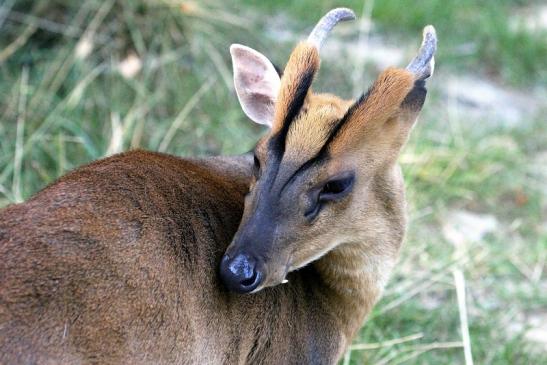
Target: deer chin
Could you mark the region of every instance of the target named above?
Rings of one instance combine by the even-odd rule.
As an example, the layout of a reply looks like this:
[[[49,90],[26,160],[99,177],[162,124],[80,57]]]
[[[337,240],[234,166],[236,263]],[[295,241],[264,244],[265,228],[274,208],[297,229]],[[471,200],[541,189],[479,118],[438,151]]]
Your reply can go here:
[[[289,257],[284,265],[280,265],[278,270],[274,270],[267,274],[262,284],[250,293],[255,293],[259,291],[268,287],[273,287],[282,284],[288,283],[287,276],[291,270],[290,267],[291,257]]]
[[[293,259],[288,267],[288,273],[302,268],[320,259],[331,251],[344,244],[348,239],[348,238],[341,236],[332,240],[327,244],[320,250],[311,254],[307,253],[302,255],[295,254],[293,255],[294,259]]]
[[[319,259],[338,246],[343,240],[339,239],[334,241],[323,250],[313,255],[301,258],[299,258],[293,253],[289,255],[284,265],[278,266],[280,269],[270,271],[266,269],[268,271],[262,284],[250,293],[255,293],[268,287],[272,287],[289,282],[287,276],[290,272],[298,270],[310,264]],[[265,266],[268,267],[267,263]]]

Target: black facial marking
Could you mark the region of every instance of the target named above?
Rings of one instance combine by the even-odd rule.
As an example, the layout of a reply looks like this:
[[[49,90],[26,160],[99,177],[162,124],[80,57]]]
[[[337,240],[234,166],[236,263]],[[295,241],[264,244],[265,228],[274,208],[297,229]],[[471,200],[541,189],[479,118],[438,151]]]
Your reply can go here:
[[[281,130],[277,135],[272,137],[272,141],[274,142],[276,151],[280,152],[281,158],[285,150],[286,137],[290,126],[301,110],[310,87],[316,70],[311,68],[304,71],[299,79],[293,99],[289,102],[286,115],[285,116]]]
[[[308,68],[307,70],[303,71],[298,83],[294,97],[289,103],[286,116],[285,116],[281,130],[271,138],[268,144],[268,148],[270,152],[271,160],[267,169],[266,178],[270,179],[270,189],[277,174],[278,170],[286,148],[286,137],[290,126],[301,110],[310,87],[316,70],[315,68]]]
[[[280,190],[280,195],[284,189],[293,181],[297,178],[296,177],[313,166],[323,161],[327,157],[322,155],[316,154],[316,155],[299,167],[285,182]]]
[[[367,100],[372,91],[372,86],[366,93],[362,94],[359,98],[348,110],[342,119],[340,119],[337,123],[333,123],[333,126],[326,141],[318,153],[298,168],[285,183],[282,188],[281,191],[288,185],[301,173],[305,171],[310,168],[310,167],[325,161],[329,158],[328,149],[329,146],[339,133],[342,128],[355,112],[356,109]]]
[[[366,93],[362,94],[358,100],[350,107],[344,116],[340,121],[340,122],[335,125],[331,131],[327,140],[321,149],[320,153],[326,153],[327,148],[332,142],[339,134],[343,127],[351,118],[354,114],[357,109],[364,103],[365,103],[369,96],[372,92],[374,86],[371,86]]]
[[[401,107],[410,109],[414,111],[419,111],[422,107],[426,98],[427,90],[425,86],[425,80],[416,80],[412,89],[407,95],[401,104]]]
[[[261,167],[260,162],[256,154],[256,152],[253,156],[254,163],[253,164],[253,173],[255,178],[258,179],[260,175],[260,169]]]

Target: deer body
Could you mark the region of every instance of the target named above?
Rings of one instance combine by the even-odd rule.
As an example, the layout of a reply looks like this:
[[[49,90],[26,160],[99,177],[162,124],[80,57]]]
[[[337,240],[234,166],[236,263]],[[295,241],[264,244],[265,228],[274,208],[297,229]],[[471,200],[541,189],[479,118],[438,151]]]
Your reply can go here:
[[[312,267],[293,273],[288,283],[249,296],[232,293],[223,288],[217,277],[219,261],[238,226],[250,177],[252,159],[245,157],[189,161],[154,153],[135,151],[98,161],[67,175],[25,203],[6,208],[0,212],[0,324],[0,364],[34,363],[211,363],[333,363],[343,349],[340,319],[333,315],[328,290]]]
[[[41,363],[266,364],[336,364],[378,298],[396,260],[406,227],[403,179],[395,160],[425,99],[424,81],[432,72],[435,33],[426,31],[421,52],[406,70],[390,69],[382,73],[366,95],[355,101],[347,101],[328,94],[313,94],[309,86],[319,65],[318,48],[336,22],[353,17],[348,9],[334,9],[321,20],[307,40],[295,49],[281,79],[265,56],[244,46],[232,46],[236,91],[246,115],[271,129],[258,143],[252,156],[187,159],[137,150],[92,163],[66,175],[24,203],[0,210],[0,363]]]

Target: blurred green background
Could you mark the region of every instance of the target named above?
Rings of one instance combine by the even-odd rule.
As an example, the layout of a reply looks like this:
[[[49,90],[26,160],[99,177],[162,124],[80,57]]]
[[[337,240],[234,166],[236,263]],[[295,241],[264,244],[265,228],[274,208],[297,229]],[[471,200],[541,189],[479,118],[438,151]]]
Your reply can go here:
[[[228,48],[231,43],[243,43],[264,53],[282,67],[292,47],[309,32],[322,13],[336,6],[348,6],[358,14],[358,21],[337,26],[321,53],[323,64],[314,89],[335,93],[346,98],[358,96],[384,67],[405,66],[419,47],[422,26],[433,23],[438,31],[439,45],[435,74],[429,83],[430,94],[413,134],[400,159],[408,186],[409,226],[405,248],[385,294],[343,361],[347,364],[469,364],[469,353],[476,364],[547,364],[547,280],[544,272],[547,255],[547,6],[541,1],[508,0],[338,1],[312,0],[247,1],[111,0],[2,0],[0,7],[0,206],[22,201],[76,166],[131,148],[158,150],[181,156],[243,153],[250,149],[264,130],[248,121],[240,109],[233,88]]]

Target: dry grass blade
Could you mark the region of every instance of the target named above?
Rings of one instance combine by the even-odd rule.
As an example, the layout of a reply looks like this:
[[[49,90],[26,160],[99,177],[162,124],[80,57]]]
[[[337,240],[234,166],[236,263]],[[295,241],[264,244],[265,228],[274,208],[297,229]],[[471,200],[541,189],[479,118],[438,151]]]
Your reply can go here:
[[[9,191],[1,184],[0,185],[0,193],[7,197],[10,197],[11,195]],[[8,199],[11,200],[13,199]]]
[[[10,44],[1,51],[0,52],[0,65],[4,62],[18,50],[22,47],[37,29],[37,26],[34,24],[29,24],[21,34]]]
[[[436,342],[424,344],[415,345],[408,348],[407,351],[428,351],[436,349],[445,349],[460,348],[463,346],[462,342],[456,341],[452,341],[450,342]]]
[[[409,360],[417,357],[431,350],[460,348],[464,345],[461,342],[455,341],[453,342],[438,342],[423,344],[416,345],[405,348],[397,352],[392,352],[383,358],[378,362],[374,365],[400,364]],[[391,361],[401,354],[407,352],[412,352],[409,355],[403,356],[395,361]]]
[[[215,8],[211,4],[207,4],[207,2],[187,1],[180,2],[178,1],[162,0],[169,6],[176,6],[186,15],[204,19],[204,20],[227,24],[233,26],[247,28],[253,23],[247,18],[235,15],[234,13]]]
[[[74,38],[78,37],[81,33],[81,29],[72,25],[58,23],[50,20],[41,18],[31,15],[15,11],[10,11],[7,17],[8,19],[16,22],[34,26],[41,29],[45,30],[49,32],[61,34],[68,37]]]
[[[389,362],[390,365],[399,364],[401,364],[413,359],[414,359],[429,351],[430,350],[418,350],[420,351],[415,351],[411,353],[396,360],[392,361]]]
[[[446,342],[442,343],[436,343],[421,345],[416,346],[414,351],[410,354],[402,357],[396,361],[389,363],[392,365],[401,364],[419,356],[429,351],[437,349],[449,349],[462,347],[462,344],[459,342]]]
[[[82,37],[86,39],[91,39],[96,30],[100,25],[114,4],[114,0],[112,0],[102,4],[91,21],[84,34]],[[68,56],[65,61],[65,62],[57,72],[49,88],[49,93],[52,95],[59,89],[65,80],[69,73],[74,62],[74,57]]]
[[[347,350],[344,356],[343,361],[343,365],[349,365],[351,361],[351,357],[352,351],[350,348],[349,350]]]
[[[87,87],[101,74],[108,69],[107,64],[100,64],[89,72],[86,76],[81,79],[70,93],[67,99],[66,104],[68,108],[73,108],[83,100],[83,96]]]
[[[165,152],[172,140],[176,132],[182,125],[185,120],[189,114],[197,104],[205,93],[209,91],[214,84],[216,80],[216,76],[210,76],[207,80],[190,99],[176,117],[165,135],[158,148],[159,152]]]
[[[224,61],[222,56],[218,50],[208,41],[204,41],[204,47],[209,56],[211,60],[214,64],[222,78],[222,79],[228,90],[232,90],[232,77],[231,70],[229,69]]]
[[[6,0],[0,7],[0,28],[1,28],[6,18],[15,2],[15,0]]]
[[[460,265],[453,268],[452,272],[456,289],[458,310],[459,314],[461,334],[464,351],[465,361],[466,365],[473,365],[473,362],[471,348],[471,342],[469,332],[465,286],[465,279]],[[456,237],[450,240],[455,248],[454,255],[468,257],[470,257],[469,251],[469,247],[473,240],[463,237]]]
[[[467,311],[465,289],[465,280],[462,271],[458,269],[454,269],[453,273],[457,294],[458,306],[460,318],[462,341],[464,350],[465,360],[466,365],[473,365],[473,361],[471,349],[471,342],[469,332],[468,320]]]
[[[545,265],[547,257],[547,250],[544,250],[540,252],[540,256],[538,257],[538,261],[534,267],[532,271],[532,275],[531,279],[535,284],[539,283],[542,277],[545,267]]]
[[[429,278],[425,278],[422,284],[416,286],[412,289],[404,292],[396,299],[388,303],[377,312],[376,311],[375,316],[383,314],[397,307],[406,301],[435,284],[438,281],[449,273],[448,269],[455,267],[459,265],[464,265],[471,260],[468,254],[464,255],[460,255],[452,264],[447,267],[447,270],[441,271],[433,275]],[[475,262],[482,260],[486,256],[487,252],[482,251],[473,258]]]
[[[411,278],[392,285],[392,286],[385,289],[384,296],[396,295],[399,296],[408,293],[409,289],[416,286],[416,282],[422,282],[437,276],[442,273],[443,274],[447,273],[452,268],[459,264],[463,264],[467,263],[469,259],[467,255],[461,255],[448,262],[442,262],[435,265],[435,266],[428,270],[418,274],[416,274]]]
[[[95,37],[98,28],[102,23],[109,12],[112,8],[114,4],[113,0],[103,3],[98,10],[85,31],[80,38],[76,46],[75,52],[77,57],[84,58],[90,53],[93,48],[93,40]]]
[[[124,131],[122,127],[120,115],[117,113],[111,113],[111,126],[112,132],[109,146],[104,156],[109,156],[118,153],[122,152],[123,148],[123,139]]]
[[[28,90],[28,84],[29,72],[28,67],[24,66],[22,71],[19,97],[19,101],[16,136],[15,150],[13,167],[13,182],[12,189],[15,202],[18,203],[23,201],[21,186],[21,179],[23,155],[23,145],[25,126],[26,110]]]
[[[411,335],[391,340],[375,343],[354,344],[350,348],[351,351],[364,350],[370,350],[393,346],[422,338],[424,336],[423,333],[417,333],[412,335]]]

